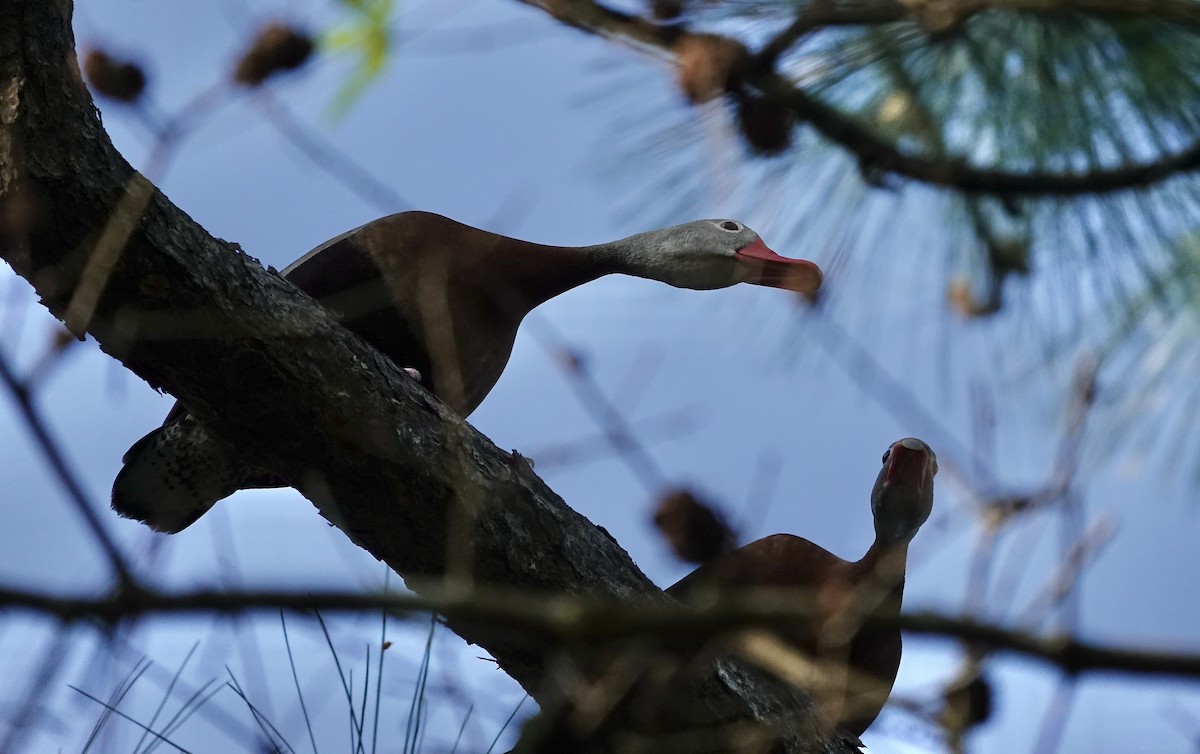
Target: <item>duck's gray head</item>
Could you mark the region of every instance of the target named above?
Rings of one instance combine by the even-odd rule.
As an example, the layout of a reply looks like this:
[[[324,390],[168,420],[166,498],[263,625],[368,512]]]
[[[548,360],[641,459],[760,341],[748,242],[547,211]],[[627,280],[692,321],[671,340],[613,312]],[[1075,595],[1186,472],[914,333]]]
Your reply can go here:
[[[938,469],[936,456],[930,447],[921,440],[909,437],[893,443],[883,456],[883,465],[872,492],[871,501],[877,538],[880,542],[900,544],[909,542],[932,512],[934,478]]]
[[[634,236],[614,244],[629,264],[629,271],[633,274],[662,281],[676,287],[702,290],[722,288],[743,282],[805,293],[813,292],[821,285],[822,273],[811,261],[782,257],[767,247],[756,232],[739,221],[726,219],[709,219],[696,221]]]

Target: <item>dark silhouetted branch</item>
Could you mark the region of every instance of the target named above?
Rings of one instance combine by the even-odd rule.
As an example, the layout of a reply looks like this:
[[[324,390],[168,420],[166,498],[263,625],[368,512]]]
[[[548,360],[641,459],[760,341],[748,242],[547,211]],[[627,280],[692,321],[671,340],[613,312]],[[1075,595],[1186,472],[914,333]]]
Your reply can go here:
[[[624,604],[615,610],[613,602],[566,596],[548,596],[490,588],[472,591],[432,590],[420,595],[377,595],[336,592],[305,593],[196,591],[167,594],[147,590],[99,598],[53,597],[42,593],[0,588],[0,607],[29,609],[67,620],[95,619],[108,622],[150,614],[225,613],[279,610],[337,612],[387,611],[400,616],[433,613],[445,616],[453,624],[487,622],[516,629],[529,636],[557,642],[590,643],[610,639],[658,637],[668,644],[682,636],[693,645],[721,633],[748,627],[794,624],[809,617],[811,607],[802,595],[775,591],[744,595],[709,605]],[[1132,649],[1095,644],[1064,636],[1044,636],[973,620],[924,612],[902,615],[894,619],[867,618],[865,625],[896,626],[912,634],[960,640],[982,650],[1016,653],[1057,666],[1066,673],[1109,672],[1200,679],[1200,653]]]

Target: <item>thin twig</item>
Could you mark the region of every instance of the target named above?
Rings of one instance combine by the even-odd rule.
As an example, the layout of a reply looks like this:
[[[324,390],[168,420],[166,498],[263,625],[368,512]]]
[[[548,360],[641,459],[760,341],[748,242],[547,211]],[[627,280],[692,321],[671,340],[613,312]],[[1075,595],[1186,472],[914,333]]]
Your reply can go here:
[[[561,366],[580,403],[596,421],[609,444],[650,493],[660,492],[666,486],[666,475],[630,426],[629,422],[607,396],[582,357],[567,345],[565,339],[561,337],[544,317],[530,317],[528,321],[537,341],[554,361]]]
[[[512,722],[529,697],[527,693],[516,706],[496,735],[487,750],[486,754],[491,754],[504,732]]]
[[[319,754],[309,713],[304,698],[302,687],[299,680],[289,636],[284,612],[281,608],[279,612],[281,623],[281,627],[290,668],[306,728],[314,754]]]
[[[147,724],[147,728],[153,728],[170,699],[176,684],[190,660],[199,646],[200,642],[196,640],[174,674],[151,718]],[[141,750],[149,731],[144,731],[132,750],[136,753]]]
[[[259,727],[262,734],[273,750],[275,754],[288,754],[295,754],[294,750],[270,721],[250,700],[239,684],[231,669],[227,665],[226,670],[230,680],[226,682],[227,686],[233,690],[246,705]],[[279,748],[282,743],[283,749]]]
[[[136,582],[125,558],[104,526],[84,491],[82,485],[71,470],[63,453],[33,402],[31,390],[15,373],[7,359],[0,352],[0,377],[17,406],[21,415],[63,488],[108,559],[118,579],[118,589],[136,588]]]
[[[111,707],[105,702],[74,686],[68,686],[73,690],[79,693],[90,700],[104,706],[114,714],[141,728],[146,732],[163,742],[174,748],[182,754],[191,754],[188,750],[168,739],[164,736],[146,726],[135,719],[124,713]]]
[[[183,138],[198,126],[202,115],[215,109],[227,100],[232,91],[226,82],[218,82],[197,94],[177,113],[160,126],[154,123],[146,110],[141,111],[145,120],[156,133],[156,139],[148,155],[142,172],[135,172],[126,184],[124,195],[118,202],[96,241],[89,250],[87,261],[62,318],[67,329],[80,339],[84,337],[107,284],[130,238],[140,225],[143,215],[157,192],[155,182],[162,179],[175,149]]]
[[[976,491],[976,485],[966,468],[988,468],[986,464],[975,460],[970,450],[952,439],[954,435],[938,418],[922,404],[903,382],[897,379],[860,343],[846,330],[830,316],[822,316],[815,330],[817,344],[833,357],[864,394],[878,403],[902,421],[914,424],[936,434],[940,467],[943,473],[948,473],[966,489]],[[985,488],[994,488],[997,481],[989,476],[981,480]],[[954,458],[966,458],[970,462],[961,466],[955,462]]]
[[[533,448],[523,454],[536,461],[538,473],[552,468],[573,465],[581,465],[587,462],[607,457],[621,450],[614,447],[609,434],[602,431],[595,434]],[[653,415],[640,420],[630,421],[631,428],[643,443],[675,441],[696,429],[695,407],[684,407]]]
[[[285,104],[265,90],[261,90],[255,100],[256,106],[270,124],[316,166],[340,182],[344,186],[380,211],[390,214],[415,206],[389,185],[378,179],[307,126],[290,111]]]

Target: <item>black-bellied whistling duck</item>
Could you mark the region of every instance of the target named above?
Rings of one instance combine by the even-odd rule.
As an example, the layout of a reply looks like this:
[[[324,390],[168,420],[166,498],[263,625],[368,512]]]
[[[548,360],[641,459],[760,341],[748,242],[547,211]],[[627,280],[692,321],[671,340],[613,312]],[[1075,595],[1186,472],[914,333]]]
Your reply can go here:
[[[849,563],[806,539],[781,533],[760,539],[702,566],[666,591],[677,598],[691,599],[704,593],[780,589],[798,590],[800,599],[810,600],[814,610],[811,619],[780,629],[779,636],[829,675],[841,677],[813,694],[831,722],[857,737],[874,721],[890,694],[899,667],[902,648],[900,630],[890,627],[863,628],[857,616],[891,618],[900,614],[908,545],[931,512],[937,459],[927,444],[915,438],[905,438],[893,444],[883,456],[883,465],[870,495],[876,539],[862,559]],[[840,632],[831,639],[830,628]]]
[[[431,213],[405,212],[376,220],[324,243],[285,269],[283,276],[337,314],[341,322],[416,377],[454,411],[467,417],[491,390],[506,367],[520,322],[532,308],[568,290],[608,274],[619,273],[657,280],[679,288],[716,289],[744,282],[806,293],[819,288],[822,274],[814,263],[781,257],[770,250],[753,230],[734,220],[703,220],[639,234],[609,243],[583,247],[547,246],[500,236]],[[249,463],[233,449],[211,437],[178,403],[161,426],[131,447],[114,484],[112,506],[120,515],[138,519],[159,531],[176,533],[194,522],[217,501],[242,488],[283,486],[283,481]]]

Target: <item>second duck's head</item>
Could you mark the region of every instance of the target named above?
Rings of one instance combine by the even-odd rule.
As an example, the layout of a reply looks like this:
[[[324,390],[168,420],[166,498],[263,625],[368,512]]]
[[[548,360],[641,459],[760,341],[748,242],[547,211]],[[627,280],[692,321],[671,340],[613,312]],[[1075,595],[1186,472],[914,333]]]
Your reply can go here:
[[[924,441],[909,437],[893,443],[882,457],[883,465],[871,494],[871,503],[877,537],[880,542],[899,544],[908,543],[932,512],[934,478],[938,469],[936,455]]]

